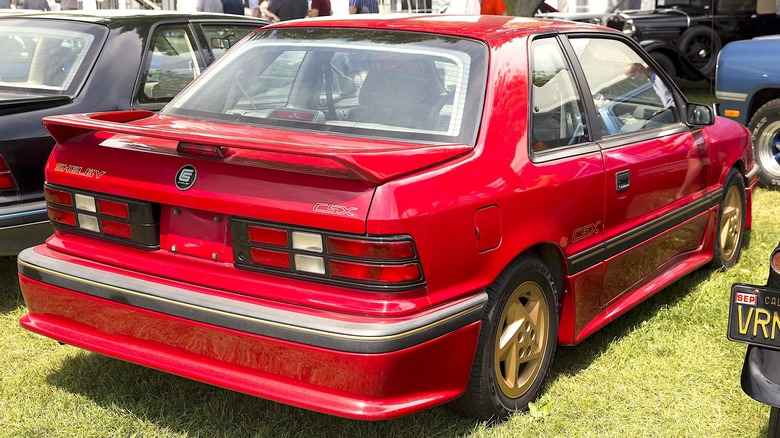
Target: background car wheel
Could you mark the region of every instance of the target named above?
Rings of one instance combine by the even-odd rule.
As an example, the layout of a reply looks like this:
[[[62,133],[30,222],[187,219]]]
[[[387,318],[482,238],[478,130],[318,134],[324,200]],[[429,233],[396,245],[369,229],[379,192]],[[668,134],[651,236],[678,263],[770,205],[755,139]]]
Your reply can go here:
[[[660,66],[673,80],[676,78],[677,74],[676,68],[674,63],[669,57],[662,53],[658,52],[652,52],[651,56]]]
[[[537,257],[524,257],[511,264],[488,290],[489,298],[485,315],[482,320],[482,327],[470,379],[465,394],[451,405],[459,413],[484,420],[501,420],[514,412],[527,409],[529,403],[536,399],[542,389],[557,343],[558,321],[557,289],[549,268]]]
[[[761,106],[751,118],[748,124],[752,136],[754,151],[754,157],[761,169],[759,179],[762,185],[774,189],[780,189],[780,99],[774,99]]]
[[[737,262],[740,256],[745,227],[745,189],[743,177],[736,169],[731,169],[727,177],[722,200],[719,209],[715,240],[715,246],[713,259],[711,263],[714,268],[730,268]]]
[[[717,56],[722,47],[722,43],[720,37],[710,28],[703,26],[695,26],[683,32],[678,42],[678,47],[685,57],[706,77],[713,77],[717,60]]]

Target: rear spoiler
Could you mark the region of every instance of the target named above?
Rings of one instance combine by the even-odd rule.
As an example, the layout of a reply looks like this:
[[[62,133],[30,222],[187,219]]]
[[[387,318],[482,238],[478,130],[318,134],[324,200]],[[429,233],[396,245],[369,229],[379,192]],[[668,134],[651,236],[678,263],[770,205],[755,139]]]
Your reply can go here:
[[[461,156],[471,151],[474,146],[463,144],[426,144],[379,141],[367,145],[365,141],[348,138],[338,147],[320,145],[294,140],[282,140],[276,139],[265,141],[255,138],[239,137],[221,132],[164,128],[129,123],[155,115],[155,112],[140,110],[123,111],[53,116],[43,118],[42,122],[55,141],[61,144],[78,136],[99,132],[134,136],[216,148],[225,152],[222,156],[210,157],[224,162],[304,173],[310,173],[361,180],[368,184],[377,185],[396,178]],[[176,155],[188,155],[179,153],[172,147],[154,147],[150,145],[140,145],[139,150]],[[132,148],[139,140],[133,140],[122,147]]]

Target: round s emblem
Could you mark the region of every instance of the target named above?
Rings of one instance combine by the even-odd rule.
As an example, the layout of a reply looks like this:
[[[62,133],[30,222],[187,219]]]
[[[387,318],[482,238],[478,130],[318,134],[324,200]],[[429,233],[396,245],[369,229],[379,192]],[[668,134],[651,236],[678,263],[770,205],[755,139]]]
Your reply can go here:
[[[189,164],[184,166],[179,169],[176,175],[175,182],[176,187],[180,190],[184,191],[190,189],[194,184],[197,178],[197,172],[194,166]]]

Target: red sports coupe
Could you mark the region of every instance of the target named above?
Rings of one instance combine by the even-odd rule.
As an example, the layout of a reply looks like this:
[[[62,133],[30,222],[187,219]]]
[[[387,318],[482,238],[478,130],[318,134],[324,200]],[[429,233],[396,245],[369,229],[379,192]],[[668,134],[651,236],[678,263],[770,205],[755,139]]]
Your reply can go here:
[[[58,341],[215,385],[322,412],[359,419],[388,419],[448,402],[461,413],[483,419],[502,418],[524,408],[540,394],[557,345],[574,345],[645,299],[700,266],[731,267],[739,257],[744,231],[751,223],[751,194],[757,180],[748,131],[734,122],[714,116],[710,107],[688,103],[674,83],[635,42],[615,31],[577,23],[497,16],[377,15],[369,18],[300,20],[261,28],[233,47],[160,112],[130,111],[49,117],[43,121],[57,143],[46,166],[46,208],[56,232],[46,243],[19,254],[19,279],[29,311],[21,325]]]

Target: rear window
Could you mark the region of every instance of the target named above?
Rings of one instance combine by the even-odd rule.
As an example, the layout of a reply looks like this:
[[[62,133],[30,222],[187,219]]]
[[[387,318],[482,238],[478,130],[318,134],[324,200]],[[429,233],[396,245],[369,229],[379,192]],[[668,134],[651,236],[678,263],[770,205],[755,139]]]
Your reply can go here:
[[[106,37],[108,30],[102,26],[54,20],[34,20],[15,19],[3,21],[0,30],[0,52],[2,56],[0,63],[0,88],[56,94],[74,95],[85,80]]]
[[[163,114],[221,122],[300,130],[317,130],[348,135],[371,136],[411,141],[474,143],[484,98],[486,74],[486,47],[474,41],[421,33],[333,29],[279,29],[259,32],[232,49],[163,110]]]

